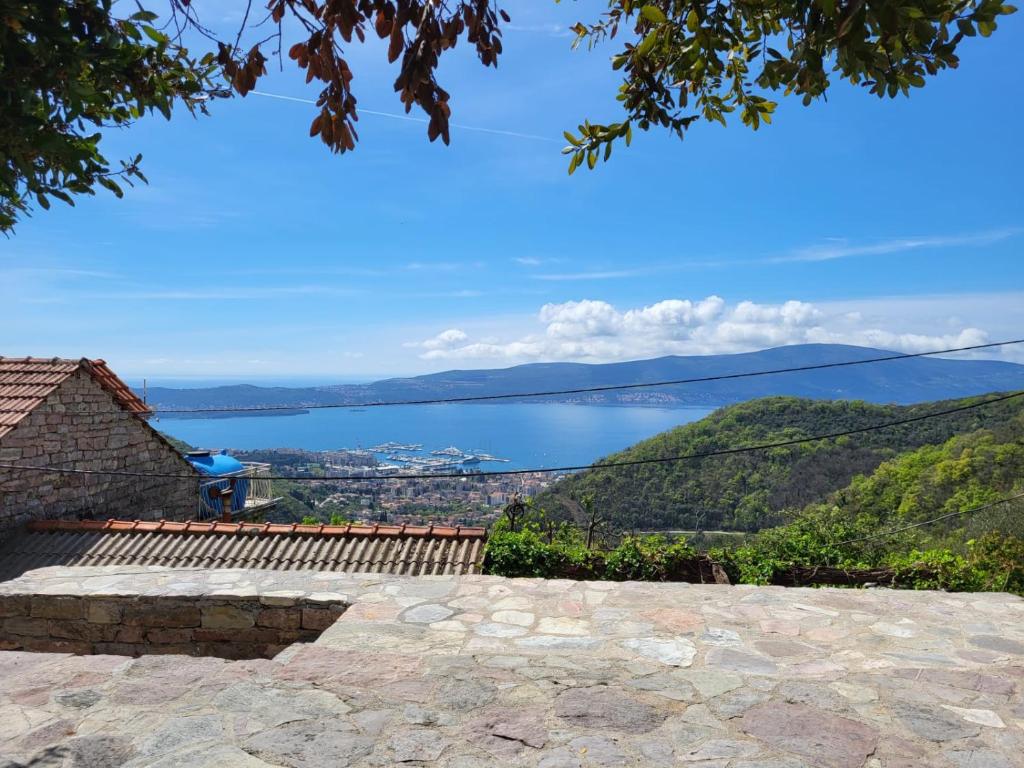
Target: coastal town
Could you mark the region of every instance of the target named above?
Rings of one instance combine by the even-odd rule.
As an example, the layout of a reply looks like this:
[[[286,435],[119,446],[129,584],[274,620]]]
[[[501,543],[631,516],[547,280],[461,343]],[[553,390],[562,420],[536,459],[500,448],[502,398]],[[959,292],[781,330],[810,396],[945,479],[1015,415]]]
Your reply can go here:
[[[494,521],[514,494],[530,499],[553,486],[565,473],[532,472],[516,475],[478,475],[487,471],[485,462],[507,463],[488,454],[465,452],[455,447],[426,450],[419,444],[386,443],[365,449],[341,449],[330,451],[283,449],[232,452],[240,461],[268,463],[276,475],[302,477],[302,482],[274,480],[275,494],[283,500],[270,514],[274,522],[297,522],[312,516],[328,523],[333,517],[354,521],[405,524],[483,525]],[[440,476],[422,478],[423,473]]]

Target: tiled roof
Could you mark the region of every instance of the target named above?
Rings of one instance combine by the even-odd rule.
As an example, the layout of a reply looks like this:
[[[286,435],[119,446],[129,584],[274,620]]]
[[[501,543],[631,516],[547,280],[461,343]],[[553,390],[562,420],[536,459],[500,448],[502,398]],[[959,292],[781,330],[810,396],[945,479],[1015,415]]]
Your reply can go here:
[[[487,533],[483,528],[424,526],[345,525],[341,526],[296,525],[246,523],[150,522],[120,520],[98,521],[47,521],[34,521],[0,548],[0,580],[12,578],[32,569],[51,566],[156,565],[185,568],[247,568],[281,570],[309,570],[406,575],[438,575],[479,573]]]
[[[118,404],[127,411],[138,414],[146,414],[151,411],[142,400],[101,360],[89,360],[84,358],[76,360],[65,359],[17,358],[0,357],[0,437],[7,433],[44,401],[55,390],[79,369],[84,369],[105,389],[110,393]]]

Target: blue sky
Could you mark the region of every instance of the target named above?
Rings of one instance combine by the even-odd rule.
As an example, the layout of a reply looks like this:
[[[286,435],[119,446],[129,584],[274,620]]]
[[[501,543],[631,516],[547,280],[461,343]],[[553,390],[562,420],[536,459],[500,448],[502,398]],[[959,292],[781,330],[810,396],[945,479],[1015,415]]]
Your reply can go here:
[[[811,109],[784,99],[773,125],[760,131],[697,124],[683,142],[658,134],[637,134],[631,149],[618,148],[611,163],[567,177],[560,133],[585,119],[618,120],[610,47],[572,52],[566,26],[595,15],[600,3],[508,2],[512,20],[499,69],[483,70],[464,46],[442,65],[441,82],[452,94],[453,122],[481,130],[453,129],[451,147],[428,143],[422,123],[363,113],[357,151],[337,157],[306,136],[314,107],[295,101],[256,95],[216,104],[209,118],[150,118],[105,140],[111,159],[141,152],[150,186],[38,212],[0,245],[0,355],[103,357],[127,377],[316,377],[327,381],[557,359],[597,362],[659,355],[738,351],[805,341],[837,341],[913,350],[1024,336],[1024,202],[1018,50],[1024,41],[1024,15],[1011,16],[991,39],[967,41],[959,70],[944,73],[910,99],[883,102],[842,83]],[[377,44],[349,49],[356,93],[364,110],[400,113],[391,85],[395,72]],[[260,91],[303,100],[317,95],[288,63],[260,84]],[[209,5],[215,24],[229,24],[234,4]],[[1006,359],[1024,361],[1020,350],[1004,352]]]

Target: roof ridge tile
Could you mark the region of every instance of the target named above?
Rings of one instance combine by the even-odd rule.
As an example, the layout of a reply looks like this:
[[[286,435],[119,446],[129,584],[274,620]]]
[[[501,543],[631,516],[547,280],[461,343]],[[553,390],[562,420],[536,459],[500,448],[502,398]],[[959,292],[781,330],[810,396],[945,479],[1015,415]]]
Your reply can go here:
[[[219,521],[206,522],[196,521],[156,521],[111,519],[105,521],[89,520],[38,520],[27,523],[25,528],[33,532],[98,530],[133,533],[192,534],[243,534],[263,536],[292,536],[380,538],[415,538],[419,539],[440,538],[486,538],[486,529],[482,527],[446,526],[429,525],[425,526],[395,525],[331,525],[317,524],[231,523]]]

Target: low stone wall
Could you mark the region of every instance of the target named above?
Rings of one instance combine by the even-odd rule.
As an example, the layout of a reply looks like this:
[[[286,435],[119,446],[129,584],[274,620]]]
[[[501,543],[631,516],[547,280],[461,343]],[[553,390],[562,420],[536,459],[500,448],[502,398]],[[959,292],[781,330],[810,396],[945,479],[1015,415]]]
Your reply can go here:
[[[139,656],[145,654],[180,654],[237,659],[271,657],[295,642],[312,642],[343,613],[347,605],[341,601],[267,595],[256,597],[160,596],[0,595],[0,650]]]

